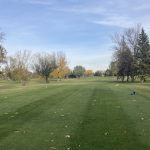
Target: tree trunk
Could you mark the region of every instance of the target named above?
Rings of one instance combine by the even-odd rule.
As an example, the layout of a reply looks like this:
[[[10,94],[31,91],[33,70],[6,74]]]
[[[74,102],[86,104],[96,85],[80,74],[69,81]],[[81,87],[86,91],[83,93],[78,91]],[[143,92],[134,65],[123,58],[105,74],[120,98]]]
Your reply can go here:
[[[122,78],[122,82],[124,82],[124,76],[120,77]]]
[[[134,82],[135,79],[134,76],[131,76],[131,82]]]
[[[117,74],[117,82],[119,80],[119,76]]]
[[[127,82],[129,82],[129,76],[127,76]]]
[[[45,79],[46,83],[50,82],[48,81],[48,77],[46,75]]]

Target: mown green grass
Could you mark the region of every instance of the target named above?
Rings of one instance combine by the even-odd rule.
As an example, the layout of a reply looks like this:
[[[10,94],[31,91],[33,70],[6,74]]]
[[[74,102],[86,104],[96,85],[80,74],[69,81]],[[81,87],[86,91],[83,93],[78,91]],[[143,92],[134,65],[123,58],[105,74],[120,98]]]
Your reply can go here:
[[[137,83],[123,83],[115,82],[114,79],[98,78],[92,78],[90,79],[80,79],[66,80],[59,82],[53,81],[47,85],[33,81],[26,86],[22,86],[18,83],[10,82],[0,82],[0,150],[76,150],[149,150],[150,148],[150,83],[143,84]],[[135,89],[137,95],[133,96],[129,94]]]

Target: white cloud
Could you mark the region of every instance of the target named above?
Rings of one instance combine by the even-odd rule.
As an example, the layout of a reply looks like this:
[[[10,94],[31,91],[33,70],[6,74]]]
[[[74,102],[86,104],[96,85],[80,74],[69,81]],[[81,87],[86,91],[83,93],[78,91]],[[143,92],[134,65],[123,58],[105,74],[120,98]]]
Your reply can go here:
[[[125,16],[121,16],[116,14],[111,13],[113,14],[106,15],[103,19],[99,20],[94,20],[94,21],[92,20],[91,22],[96,24],[110,26],[114,26],[124,28],[130,27],[138,23],[139,22],[134,22],[134,20],[129,17]]]
[[[53,31],[49,33],[51,33],[61,31],[67,34],[66,30],[67,31],[71,30],[73,35],[80,27],[80,25],[84,22],[91,31],[86,33],[88,35],[94,32],[94,24],[101,25],[109,27],[115,27],[115,29],[122,28],[126,28],[134,25],[138,23],[141,23],[150,35],[150,23],[149,19],[150,17],[149,13],[143,13],[143,10],[148,10],[150,7],[150,3],[144,3],[139,6],[140,1],[135,2],[135,0],[131,1],[127,0],[128,1],[113,0],[105,1],[91,0],[93,1],[88,0],[84,1],[76,0],[77,1],[71,0],[13,0],[19,3],[28,4],[35,8],[37,6],[42,6],[42,8],[48,8],[46,9],[39,9],[34,12],[29,10],[27,18],[24,17],[20,18],[19,22],[12,26],[15,21],[14,20],[10,22],[10,18],[5,26],[11,30],[11,31],[7,33],[11,34],[10,40],[14,42],[8,44],[13,46],[16,45],[15,49],[22,48],[27,46],[32,49],[46,49],[45,41],[43,44],[41,44],[43,41],[39,44],[37,29],[29,25],[34,25],[38,27],[42,26],[41,32],[46,32],[44,31],[46,24],[50,24],[48,30],[51,31],[51,27],[56,26],[56,31],[52,27]],[[75,41],[70,41],[73,43],[68,43],[68,45],[73,45],[74,49],[70,48],[71,52],[78,52],[78,54],[69,54],[68,57],[71,61],[70,62],[70,66],[73,67],[78,64],[82,65],[89,69],[97,70],[98,69],[103,70],[107,68],[111,59],[112,52],[106,53],[100,50],[101,55],[100,53],[94,54],[87,54],[85,49],[80,50],[79,47]],[[63,46],[58,47],[60,37],[54,37],[58,39],[58,43],[53,46],[58,50],[65,49],[69,49]],[[25,27],[21,24],[22,20],[26,20],[24,19],[28,20],[25,23]],[[109,44],[105,45],[105,49],[109,49]],[[23,45],[24,41],[27,41],[27,45]],[[89,24],[83,21],[89,21],[89,22],[93,24]],[[84,32],[82,26],[80,33]],[[61,38],[64,40],[65,36],[64,34]],[[36,40],[39,46],[36,48]],[[17,42],[14,44],[15,37]],[[6,20],[7,16],[2,19]],[[89,48],[85,44],[85,48]],[[70,53],[66,50],[66,54]],[[86,52],[83,56],[82,52]],[[26,23],[29,24],[26,28]],[[9,43],[9,36],[7,41]],[[96,39],[92,38],[91,41]],[[16,18],[16,22],[19,21]],[[73,23],[76,26],[72,26]],[[114,31],[111,31],[113,35]],[[6,21],[1,21],[2,23]],[[98,44],[96,45],[100,44],[101,40]],[[54,49],[53,47],[49,49]],[[103,28],[101,29],[108,30]],[[12,50],[12,47],[9,48]],[[39,26],[39,22],[41,23]],[[76,29],[73,27],[77,27]],[[46,37],[44,37],[47,41]],[[31,39],[33,42],[31,43]],[[52,36],[52,34],[49,35]]]

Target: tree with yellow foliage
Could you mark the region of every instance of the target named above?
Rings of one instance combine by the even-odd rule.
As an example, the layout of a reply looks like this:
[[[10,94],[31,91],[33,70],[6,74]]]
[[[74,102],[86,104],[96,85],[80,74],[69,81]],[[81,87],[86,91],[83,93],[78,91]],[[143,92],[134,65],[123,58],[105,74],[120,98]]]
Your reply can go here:
[[[84,73],[85,76],[88,77],[92,76],[93,75],[93,71],[91,70],[86,70]]]
[[[10,57],[7,58],[7,61],[5,70],[7,77],[8,77],[12,80],[16,80],[21,82],[23,86],[24,85],[25,85],[27,80],[28,80],[30,76],[29,67],[31,52],[26,50],[22,51],[15,52],[17,53],[14,56]]]
[[[69,67],[67,65],[67,60],[66,55],[62,52],[58,52],[57,55],[57,68],[51,73],[51,77],[52,76],[55,78],[57,78],[61,80],[61,79],[67,77],[65,76],[69,75],[70,71]]]
[[[59,67],[58,68],[54,70],[51,74],[54,78],[57,78],[61,80],[63,78],[67,77],[68,74],[69,76],[70,70],[68,67],[62,67],[64,68]]]

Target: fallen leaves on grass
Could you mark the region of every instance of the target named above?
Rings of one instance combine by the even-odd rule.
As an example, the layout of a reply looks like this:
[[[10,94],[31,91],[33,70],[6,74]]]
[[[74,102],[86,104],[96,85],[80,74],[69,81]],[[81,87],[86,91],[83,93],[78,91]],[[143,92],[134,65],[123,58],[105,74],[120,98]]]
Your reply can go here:
[[[134,102],[136,102],[136,100],[131,100]]]
[[[4,112],[4,115],[8,115],[7,111],[5,114]]]
[[[21,131],[17,130],[13,132],[18,133]]]
[[[64,136],[67,138],[68,138],[72,137],[69,135]]]
[[[49,148],[52,150],[58,150],[54,147]]]
[[[104,135],[106,136],[110,133],[107,132],[105,132]]]

